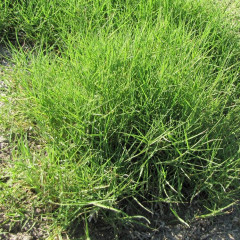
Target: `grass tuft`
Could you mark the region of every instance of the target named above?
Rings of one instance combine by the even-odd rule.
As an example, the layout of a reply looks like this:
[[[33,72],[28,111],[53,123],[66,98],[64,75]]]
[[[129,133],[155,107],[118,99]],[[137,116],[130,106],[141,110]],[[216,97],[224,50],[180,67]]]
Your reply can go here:
[[[19,1],[13,5],[11,1],[1,1],[1,9],[0,32],[4,33],[5,39],[15,39],[20,45],[24,42],[34,44],[32,48],[12,48],[13,71],[8,73],[11,78],[11,90],[14,96],[15,126],[18,122],[18,131],[13,138],[15,145],[12,154],[14,165],[11,170],[13,181],[20,182],[35,194],[47,212],[65,229],[78,219],[85,219],[85,226],[92,219],[100,215],[108,222],[108,219],[134,221],[140,218],[129,215],[124,201],[134,202],[145,211],[155,202],[163,202],[168,203],[173,213],[184,222],[173,208],[174,203],[191,203],[197,201],[202,206],[222,208],[239,199],[240,143],[240,108],[239,95],[240,91],[239,76],[240,64],[239,37],[236,24],[232,26],[224,7],[217,6],[214,1],[183,1],[179,0],[147,1],[113,1],[108,0],[90,1],[42,1]],[[89,239],[88,226],[85,233]]]

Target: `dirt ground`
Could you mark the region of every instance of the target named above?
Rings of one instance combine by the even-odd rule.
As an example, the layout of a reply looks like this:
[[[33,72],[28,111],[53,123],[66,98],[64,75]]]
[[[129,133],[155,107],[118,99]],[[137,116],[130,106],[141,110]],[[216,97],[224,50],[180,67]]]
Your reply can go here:
[[[118,233],[114,233],[114,229],[109,226],[104,225],[99,218],[97,222],[89,224],[91,240],[111,240],[115,239],[124,240],[240,240],[240,210],[239,206],[234,206],[225,211],[225,214],[220,216],[204,219],[193,220],[188,227],[180,223],[170,224],[172,223],[162,220],[165,218],[155,216],[154,223],[154,230],[149,230],[149,229],[130,224],[122,227]],[[48,239],[47,224],[39,218],[39,223],[33,226],[33,222],[29,221],[28,222],[15,224],[11,229],[11,223],[4,223],[4,209],[0,209],[3,211],[0,215],[0,240],[27,240]],[[85,239],[80,237],[83,233],[83,229],[80,231],[70,231],[63,235],[62,239],[66,240],[69,239],[73,240],[80,239]],[[57,240],[61,238],[58,237],[54,238],[48,238]],[[80,224],[78,228],[82,228]]]

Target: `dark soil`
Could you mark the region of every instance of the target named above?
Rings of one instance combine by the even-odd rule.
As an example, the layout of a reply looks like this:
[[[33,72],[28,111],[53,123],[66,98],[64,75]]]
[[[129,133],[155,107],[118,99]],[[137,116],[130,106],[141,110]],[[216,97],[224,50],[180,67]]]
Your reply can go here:
[[[154,222],[155,228],[152,230],[136,225],[129,224],[114,230],[113,228],[102,223],[100,218],[96,223],[89,223],[90,236],[92,240],[111,240],[115,239],[126,240],[197,240],[240,240],[240,210],[239,206],[234,206],[225,211],[224,215],[219,216],[206,219],[193,220],[188,227],[180,223],[174,224],[164,221],[160,218],[155,218]],[[39,217],[39,223],[33,226],[33,222],[29,221],[24,223],[17,223],[12,228],[10,223],[4,223],[4,209],[1,210],[3,211],[0,215],[0,239],[13,240],[28,240],[47,239],[48,235],[46,229],[46,224]],[[82,230],[78,231],[70,231],[64,235],[62,239],[86,239],[82,237],[84,233],[82,226],[80,225],[74,227]]]

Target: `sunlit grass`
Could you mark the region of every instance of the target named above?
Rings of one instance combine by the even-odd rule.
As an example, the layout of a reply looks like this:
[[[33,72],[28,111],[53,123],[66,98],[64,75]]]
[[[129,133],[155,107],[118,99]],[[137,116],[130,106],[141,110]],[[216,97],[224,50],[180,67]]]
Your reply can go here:
[[[14,69],[11,73],[11,87],[16,99],[14,107],[21,119],[16,115],[14,121],[19,123],[18,132],[14,137],[15,147],[13,153],[14,165],[12,169],[13,181],[19,181],[36,194],[43,207],[64,227],[68,227],[74,221],[80,217],[102,214],[105,220],[122,218],[131,221],[132,217],[126,215],[126,206],[122,203],[124,199],[130,202],[138,202],[150,209],[153,202],[178,203],[189,203],[197,200],[202,205],[223,207],[239,199],[239,175],[240,165],[239,146],[240,132],[239,77],[240,63],[239,38],[224,14],[223,10],[210,1],[103,1],[42,1],[19,2],[15,6],[10,6],[11,1],[3,1],[1,5],[15,10],[6,18],[15,28],[19,43],[30,42],[35,47],[15,50],[12,46]],[[2,32],[7,27],[1,22]],[[16,35],[8,33],[10,38]]]

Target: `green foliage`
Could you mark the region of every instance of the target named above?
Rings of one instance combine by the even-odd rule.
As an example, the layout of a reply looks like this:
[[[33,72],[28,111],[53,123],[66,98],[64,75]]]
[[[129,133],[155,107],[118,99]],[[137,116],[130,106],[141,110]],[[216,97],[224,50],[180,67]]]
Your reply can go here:
[[[1,29],[7,29],[5,22],[12,23],[19,37],[35,44],[34,50],[16,51],[12,58],[15,65],[12,75],[14,90],[19,99],[15,108],[31,122],[37,139],[41,140],[41,150],[38,154],[29,148],[26,141],[22,136],[16,145],[15,175],[33,189],[53,213],[63,226],[67,226],[79,216],[107,209],[112,210],[119,217],[126,217],[120,208],[119,202],[123,199],[144,199],[147,204],[151,202],[165,202],[170,203],[199,201],[203,203],[216,204],[220,207],[239,198],[239,174],[240,168],[239,141],[240,137],[239,72],[240,67],[239,37],[228,21],[222,9],[210,1],[155,1],[115,1],[111,0],[85,1],[67,0],[66,1],[18,1],[14,6],[1,2],[2,6],[6,6],[13,10],[10,15],[1,15]],[[13,35],[10,31],[8,37]]]

